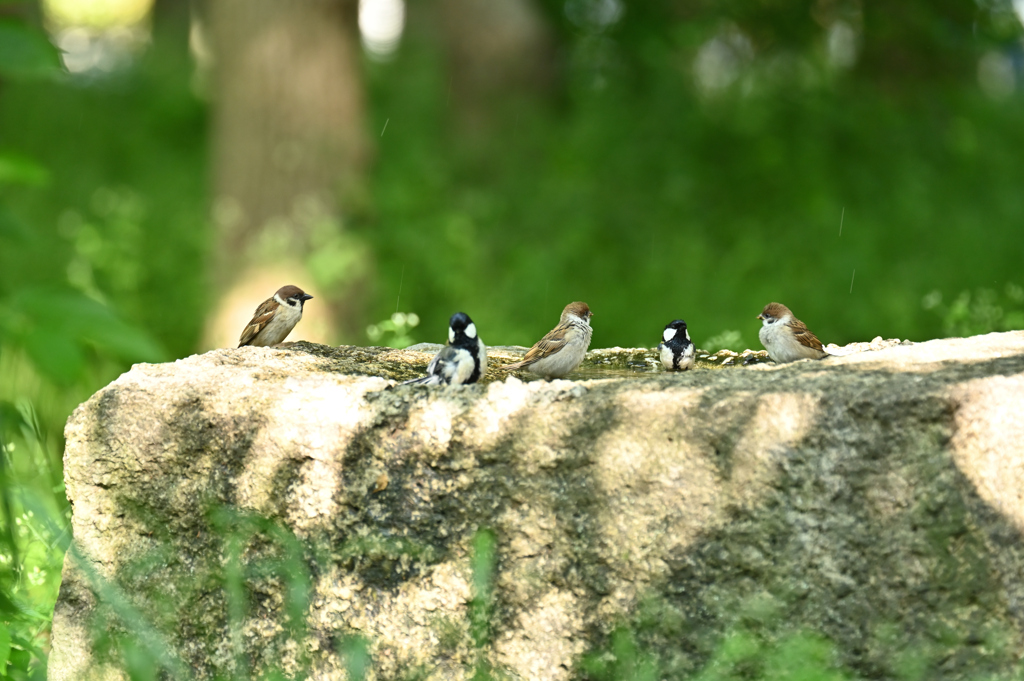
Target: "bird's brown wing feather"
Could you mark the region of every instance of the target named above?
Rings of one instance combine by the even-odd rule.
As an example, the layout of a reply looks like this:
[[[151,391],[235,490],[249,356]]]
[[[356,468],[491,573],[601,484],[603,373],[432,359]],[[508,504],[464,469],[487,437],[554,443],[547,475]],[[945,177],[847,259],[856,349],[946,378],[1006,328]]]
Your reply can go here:
[[[823,346],[819,339],[811,332],[808,329],[804,323],[798,320],[789,323],[788,326],[793,330],[795,339],[802,345],[816,350],[823,351]]]
[[[259,332],[269,323],[273,316],[279,305],[275,300],[269,299],[260,305],[256,310],[253,318],[245,328],[242,333],[239,340],[239,347],[250,344]]]
[[[567,324],[558,326],[547,334],[532,347],[527,352],[522,360],[513,364],[506,365],[502,368],[506,370],[523,368],[551,355],[565,346],[568,334],[572,327]]]

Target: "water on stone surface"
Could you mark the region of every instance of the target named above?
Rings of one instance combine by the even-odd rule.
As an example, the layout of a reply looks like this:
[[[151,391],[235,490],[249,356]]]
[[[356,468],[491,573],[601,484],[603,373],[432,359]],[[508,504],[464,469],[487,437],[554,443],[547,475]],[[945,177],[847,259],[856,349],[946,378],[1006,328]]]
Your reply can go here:
[[[567,380],[593,380],[615,378],[634,378],[661,374],[681,376],[696,372],[746,366],[770,362],[766,352],[749,352],[745,354],[722,351],[712,354],[698,351],[695,367],[688,371],[680,372],[667,371],[662,367],[653,350],[636,351],[624,361],[621,354],[610,354],[605,357],[590,355],[581,367],[564,377]],[[517,373],[523,381],[544,380],[525,371]]]
[[[686,372],[666,371],[661,365],[656,348],[609,348],[591,350],[581,366],[566,376],[564,380],[591,380],[646,377],[660,374],[681,376],[689,373],[766,363],[770,362],[766,352],[747,350],[740,354],[725,349],[714,353],[697,350],[695,367]],[[432,354],[444,346],[438,344],[422,343],[406,349]],[[546,380],[521,369],[510,374],[526,382]],[[491,367],[516,361],[519,357],[495,356],[490,357]],[[494,346],[489,351],[513,350],[519,353],[525,352],[526,348],[511,346]],[[505,374],[493,375],[486,382],[503,379]]]

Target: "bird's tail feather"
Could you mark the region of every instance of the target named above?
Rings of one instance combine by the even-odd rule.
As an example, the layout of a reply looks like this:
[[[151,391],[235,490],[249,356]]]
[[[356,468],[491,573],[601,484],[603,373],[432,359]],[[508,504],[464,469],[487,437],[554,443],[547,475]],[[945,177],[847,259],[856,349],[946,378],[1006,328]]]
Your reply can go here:
[[[422,377],[409,380],[402,383],[399,385],[435,385],[439,384],[438,376],[429,375]]]

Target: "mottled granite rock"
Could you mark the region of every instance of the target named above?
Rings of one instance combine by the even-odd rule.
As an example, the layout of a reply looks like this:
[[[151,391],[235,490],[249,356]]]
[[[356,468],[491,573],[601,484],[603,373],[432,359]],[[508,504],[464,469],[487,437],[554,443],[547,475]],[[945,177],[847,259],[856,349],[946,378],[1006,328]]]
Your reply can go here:
[[[69,556],[53,625],[52,681],[123,677],[116,669],[130,656],[93,654],[90,637],[125,633],[147,643],[151,625],[195,678],[229,677],[238,664],[253,670],[275,666],[316,679],[346,679],[339,643],[358,633],[369,644],[372,678],[468,679],[481,661],[514,679],[581,679],[580,656],[606,645],[610,630],[624,624],[669,679],[697,673],[736,625],[769,640],[785,631],[810,630],[836,643],[840,663],[867,678],[897,678],[910,650],[929,679],[972,679],[1013,669],[1024,650],[1024,332],[883,347],[818,362],[740,364],[755,353],[720,353],[694,371],[673,375],[651,369],[652,350],[593,351],[579,375],[603,380],[522,381],[503,377],[493,365],[517,358],[517,349],[495,349],[486,384],[443,388],[388,387],[422,372],[432,351],[314,346],[220,350],[163,365],[138,365],[79,407],[68,422],[65,474],[76,543],[89,564],[86,571]],[[470,624],[472,538],[479,528],[493,528],[498,551],[488,629]],[[143,619],[129,620],[98,603],[92,572],[122,591]]]

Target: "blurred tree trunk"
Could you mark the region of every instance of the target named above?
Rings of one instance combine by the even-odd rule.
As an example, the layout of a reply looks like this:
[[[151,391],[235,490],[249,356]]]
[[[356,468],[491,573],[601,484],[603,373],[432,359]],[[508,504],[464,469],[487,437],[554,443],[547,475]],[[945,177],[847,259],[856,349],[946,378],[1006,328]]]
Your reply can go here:
[[[978,4],[967,0],[932,0],[928,2],[909,2],[895,3],[864,0],[863,5],[863,55],[859,62],[859,70],[890,90],[903,90],[915,84],[942,82],[970,82],[976,77],[978,42],[974,34],[980,15]]]
[[[554,36],[543,14],[532,0],[439,0],[437,6],[444,43],[450,65],[452,99],[456,106],[463,132],[492,132],[495,115],[507,102],[507,97],[530,93],[547,93],[556,83],[558,72]]]
[[[358,196],[370,146],[364,132],[365,105],[359,60],[356,0],[208,0],[205,9],[213,55],[213,88],[214,110],[212,131],[213,211],[218,234],[218,252],[215,280],[220,290],[232,289],[250,309],[286,283],[299,285],[317,297],[293,337],[322,340],[334,335],[334,328],[318,329],[316,318],[328,311],[327,301],[353,298],[327,289],[345,275],[309,267],[318,250],[337,248],[341,229],[340,210],[351,196]],[[353,310],[333,305],[343,327]],[[215,344],[225,344],[222,335]]]

